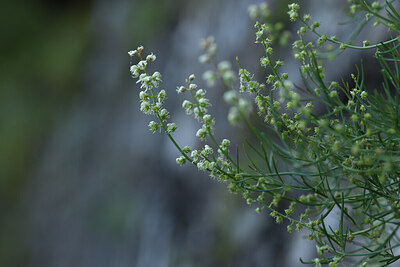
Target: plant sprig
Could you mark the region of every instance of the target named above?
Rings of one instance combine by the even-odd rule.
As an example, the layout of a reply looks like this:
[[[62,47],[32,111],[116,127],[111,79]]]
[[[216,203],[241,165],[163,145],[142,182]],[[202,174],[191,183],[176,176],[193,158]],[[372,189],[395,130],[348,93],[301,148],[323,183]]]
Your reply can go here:
[[[154,54],[142,57],[143,46],[129,53],[131,57],[138,57],[139,62],[131,67],[131,73],[144,90],[140,92],[141,110],[146,114],[153,115],[159,120],[150,122],[149,127],[152,132],[162,129],[181,154],[176,160],[179,165],[189,162],[212,177],[227,183],[231,192],[241,194],[249,205],[257,205],[256,211],[260,213],[267,211],[277,223],[287,222],[288,232],[304,230],[308,232],[308,238],[316,243],[318,258],[302,262],[319,266],[326,264],[337,266],[344,261],[359,266],[364,266],[368,263],[391,264],[400,258],[392,251],[400,245],[398,231],[400,224],[400,119],[400,50],[400,42],[397,36],[372,45],[366,40],[362,46],[351,44],[357,33],[373,18],[392,32],[392,37],[400,31],[400,16],[391,1],[369,3],[364,0],[352,0],[351,16],[363,17],[361,24],[345,43],[334,37],[327,37],[318,31],[319,22],[310,23],[311,15],[299,16],[299,4],[290,4],[288,13],[291,21],[299,20],[304,26],[298,30],[299,39],[293,43],[294,56],[301,64],[302,87],[291,82],[287,73],[280,72],[285,62],[275,59],[275,43],[277,34],[282,26],[261,22],[256,22],[256,40],[265,50],[259,62],[267,74],[265,82],[258,82],[250,72],[236,59],[239,67],[238,76],[232,71],[230,62],[217,60],[217,46],[212,37],[201,41],[205,52],[199,59],[203,63],[211,63],[215,69],[206,71],[203,76],[209,85],[214,86],[219,79],[225,91],[224,98],[229,107],[228,121],[235,125],[243,123],[253,135],[243,142],[243,152],[247,162],[239,161],[239,146],[236,147],[236,160],[229,149],[230,141],[225,138],[219,141],[214,134],[215,119],[207,111],[212,102],[206,98],[206,91],[194,84],[195,76],[191,74],[184,85],[177,88],[178,93],[189,92],[189,99],[184,100],[182,106],[187,114],[193,116],[201,125],[196,134],[200,141],[206,143],[202,149],[194,149],[180,145],[173,135],[178,126],[170,120],[169,112],[163,107],[166,96],[166,90],[157,90],[162,79],[159,73],[148,74],[146,65],[156,59]],[[375,58],[382,74],[382,89],[371,94],[371,90],[367,90],[363,64],[357,66],[357,73],[345,76],[353,81],[353,88],[343,81],[326,81],[324,69],[330,65],[322,59],[321,47],[327,42],[337,46],[338,51],[345,53],[344,49],[376,49]],[[250,15],[269,20],[272,14],[264,4],[250,7]],[[326,113],[318,116],[314,107],[319,102],[326,107]],[[308,30],[316,36],[316,42],[305,42],[304,35]],[[337,217],[337,225],[327,225],[328,218]],[[255,107],[250,103],[249,98],[254,99]],[[238,79],[240,85],[237,90],[235,83]]]

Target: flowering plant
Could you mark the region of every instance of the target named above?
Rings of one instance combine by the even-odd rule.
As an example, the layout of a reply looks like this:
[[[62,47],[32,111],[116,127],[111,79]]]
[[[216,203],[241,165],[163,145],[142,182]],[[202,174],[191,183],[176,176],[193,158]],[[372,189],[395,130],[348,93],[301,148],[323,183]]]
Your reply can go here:
[[[212,87],[219,78],[225,88],[224,99],[229,106],[228,120],[233,124],[244,123],[254,135],[256,142],[244,141],[243,152],[248,161],[244,164],[240,161],[239,145],[232,154],[228,138],[217,140],[214,133],[215,118],[207,111],[211,104],[204,90],[197,87],[193,73],[176,91],[190,97],[181,104],[186,113],[194,117],[201,125],[196,135],[204,144],[203,149],[193,149],[188,146],[181,146],[173,135],[178,126],[170,120],[170,114],[164,107],[167,91],[158,89],[161,79],[160,72],[148,73],[147,65],[156,59],[156,55],[143,56],[143,46],[129,52],[129,56],[138,58],[140,62],[130,67],[131,74],[141,86],[140,99],[142,112],[155,116],[157,120],[149,122],[149,127],[152,132],[163,130],[182,155],[175,160],[179,164],[191,163],[214,178],[227,183],[231,192],[241,194],[249,204],[256,203],[258,213],[266,211],[279,223],[288,222],[287,229],[290,234],[294,229],[307,231],[309,239],[315,241],[319,257],[302,263],[337,266],[343,261],[364,266],[368,263],[391,264],[400,258],[396,252],[400,244],[399,230],[400,226],[400,115],[400,53],[398,36],[375,44],[365,41],[359,46],[352,44],[353,40],[343,42],[334,37],[328,37],[318,32],[319,22],[311,22],[311,15],[299,15],[299,4],[289,4],[289,16],[291,21],[299,20],[304,25],[297,31],[299,39],[293,43],[294,56],[301,64],[300,72],[303,86],[297,86],[289,80],[289,75],[280,71],[283,65],[282,61],[274,59],[274,42],[281,36],[280,43],[284,43],[288,34],[280,32],[283,26],[260,22],[255,23],[257,41],[264,49],[265,54],[260,59],[260,64],[268,73],[265,82],[257,82],[253,75],[243,67],[238,59],[239,72],[237,76],[227,61],[216,63],[217,47],[212,37],[201,42],[205,52],[199,59],[204,63],[215,63],[216,69],[205,72],[203,76]],[[324,58],[343,52],[348,49],[375,50],[374,58],[380,67],[382,78],[381,88],[373,93],[366,88],[363,64],[358,65],[356,73],[348,75],[354,86],[344,82],[326,81],[324,73]],[[363,26],[369,21],[374,21],[374,25],[384,25],[394,37],[400,30],[400,16],[393,5],[394,0],[370,3],[364,0],[351,0],[350,15]],[[250,16],[268,19],[270,12],[266,4],[249,7]],[[304,35],[309,31],[317,36],[316,42],[307,42]],[[326,111],[319,115],[316,105],[323,105]],[[337,47],[334,51],[323,51],[333,45]],[[254,99],[254,105],[246,98],[245,93]],[[336,222],[328,224],[328,218],[336,218]],[[237,77],[240,85],[239,90],[235,88]]]

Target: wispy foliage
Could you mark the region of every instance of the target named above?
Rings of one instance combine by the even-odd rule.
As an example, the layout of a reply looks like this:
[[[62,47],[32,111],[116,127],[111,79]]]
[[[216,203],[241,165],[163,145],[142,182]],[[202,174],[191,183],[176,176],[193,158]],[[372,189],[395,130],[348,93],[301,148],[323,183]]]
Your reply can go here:
[[[286,222],[288,232],[305,230],[309,239],[316,243],[318,258],[301,262],[310,264],[336,266],[343,262],[365,267],[366,263],[391,264],[400,258],[397,252],[400,245],[399,229],[400,225],[400,105],[399,101],[400,89],[399,46],[400,16],[391,1],[369,3],[364,0],[352,0],[349,13],[359,25],[365,26],[370,20],[376,25],[384,25],[394,38],[373,44],[366,40],[358,46],[352,40],[342,41],[333,36],[328,37],[317,30],[322,22],[313,21],[310,15],[301,15],[299,4],[290,4],[288,14],[291,21],[301,21],[303,25],[298,31],[298,40],[293,43],[293,55],[301,64],[302,86],[296,86],[290,79],[289,74],[280,72],[284,62],[275,59],[274,42],[286,43],[288,34],[282,31],[282,24],[272,24],[267,22],[271,13],[267,5],[251,6],[249,10],[251,17],[263,19],[255,24],[256,40],[264,49],[265,53],[258,62],[268,73],[265,81],[259,82],[237,59],[239,70],[237,76],[228,61],[217,62],[217,46],[212,38],[204,39],[201,44],[205,52],[199,59],[203,63],[211,63],[216,69],[206,71],[203,76],[211,87],[220,79],[225,91],[224,99],[229,107],[228,120],[234,125],[242,123],[248,127],[258,142],[243,140],[243,148],[236,147],[233,152],[229,150],[231,143],[228,138],[217,140],[214,134],[215,118],[207,111],[213,102],[206,97],[206,90],[198,88],[194,74],[189,76],[184,85],[177,87],[176,92],[189,96],[182,104],[184,111],[200,123],[196,136],[205,144],[200,150],[180,145],[173,135],[178,126],[170,120],[169,112],[163,106],[166,99],[166,92],[158,89],[161,79],[161,73],[148,74],[147,65],[156,59],[154,54],[143,57],[143,46],[129,52],[130,56],[139,58],[139,62],[131,67],[131,73],[144,90],[140,93],[141,109],[144,113],[155,116],[156,120],[149,123],[150,131],[163,130],[182,155],[175,160],[179,164],[191,163],[214,178],[226,182],[231,192],[241,194],[249,204],[257,205],[256,211],[260,213],[267,212],[279,223]],[[352,78],[354,88],[342,81],[327,81],[324,74],[325,68],[335,67],[323,63],[322,57],[331,57],[348,49],[373,50],[376,64],[380,67],[383,82],[380,88],[372,94],[367,92],[363,68],[360,62],[356,73],[349,73],[346,79]],[[314,42],[305,41],[304,36],[309,31],[316,36]],[[326,223],[330,214],[337,218],[337,224],[333,226]],[[323,115],[317,115],[315,106],[322,104],[326,111]],[[246,156],[248,162],[239,162],[239,152]],[[334,49],[328,53],[326,48],[328,44]]]

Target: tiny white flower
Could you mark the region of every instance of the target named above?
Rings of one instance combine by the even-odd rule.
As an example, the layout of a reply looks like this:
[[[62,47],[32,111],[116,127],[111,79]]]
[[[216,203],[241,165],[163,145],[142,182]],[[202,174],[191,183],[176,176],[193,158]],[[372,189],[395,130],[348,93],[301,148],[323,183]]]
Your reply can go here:
[[[192,107],[192,103],[190,101],[186,100],[184,100],[182,104],[182,106],[184,109],[188,109],[188,108]]]
[[[217,76],[216,75],[213,71],[209,70],[207,70],[207,71],[203,73],[202,78],[206,81],[208,86],[211,87],[215,85],[216,80]]]
[[[137,50],[139,54],[143,51],[144,47],[143,46],[139,46],[136,50]]]
[[[181,87],[178,87],[176,91],[179,93],[182,93],[186,91],[186,88],[183,86],[179,86]]]
[[[143,100],[148,100],[149,96],[145,91],[141,91],[139,95],[140,99]]]
[[[202,107],[206,107],[211,105],[208,99],[204,98],[201,98],[199,101],[199,105]]]
[[[146,57],[146,61],[151,62],[156,60],[156,56],[152,53]]]
[[[130,71],[133,77],[136,78],[139,76],[139,69],[137,65],[133,65],[130,67]]]
[[[257,18],[259,13],[258,10],[258,6],[256,5],[250,5],[248,8],[249,15],[252,20],[253,18],[253,20]]]
[[[196,90],[197,89],[197,85],[195,84],[190,84],[189,86],[189,90]]]
[[[204,54],[198,57],[200,58],[198,59],[201,64],[204,64],[210,62],[210,56],[206,54]]]
[[[181,156],[176,159],[177,164],[182,165],[186,163],[186,158],[183,156]]]
[[[150,130],[154,133],[159,128],[159,124],[153,121],[151,121],[148,126],[149,126]]]
[[[204,98],[205,94],[206,96],[206,91],[203,89],[199,89],[196,93],[196,97],[199,98]]]
[[[223,139],[221,145],[223,147],[228,147],[230,144],[230,140],[226,139]]]
[[[172,133],[176,131],[177,127],[175,123],[168,123],[167,126],[167,131],[168,133]]]
[[[206,155],[212,154],[213,153],[213,149],[208,145],[205,145],[204,149],[203,150],[203,151],[205,154]]]
[[[217,44],[214,43],[213,42],[207,50],[208,53],[212,55],[214,55],[216,53],[217,49]]]
[[[148,89],[151,85],[151,78],[149,76],[145,76],[141,81],[141,88],[144,88]]]
[[[140,61],[137,65],[137,67],[141,70],[145,70],[145,69],[147,65],[147,61],[141,60],[143,61]]]
[[[196,133],[196,137],[201,138],[199,139],[204,140],[207,135],[207,133],[206,129],[202,128],[200,128]]]
[[[160,81],[161,81],[161,74],[157,71],[153,73],[153,76],[152,74],[153,79]]]
[[[362,91],[360,95],[362,99],[366,99],[368,95],[369,94],[365,91]]]
[[[128,52],[129,56],[132,56],[130,57],[135,56],[138,54],[138,51],[136,50],[132,50]]]
[[[205,162],[201,161],[202,162],[198,162],[197,165],[198,169],[201,170],[206,170],[207,168],[207,164]]]
[[[250,112],[252,108],[250,102],[242,98],[240,98],[239,101],[238,105],[240,110],[245,113],[249,113]]]
[[[163,120],[164,120],[169,116],[169,112],[165,109],[162,109],[159,114],[160,118]]]
[[[165,90],[161,90],[158,94],[157,96],[160,102],[161,101],[166,99],[166,91]]]
[[[145,114],[151,114],[151,104],[147,101],[143,101],[141,104],[140,110]]]
[[[238,97],[236,92],[234,90],[230,90],[230,91],[225,92],[223,96],[224,99],[226,103],[233,105],[234,104],[238,101]]]
[[[191,152],[191,150],[189,146],[187,144],[186,146],[182,148],[182,151],[186,154],[190,152]]]
[[[239,112],[237,108],[235,107],[231,107],[228,114],[228,120],[232,125],[236,125],[239,122],[240,118]]]
[[[222,61],[218,64],[217,69],[221,72],[225,72],[231,69],[231,63],[228,61]]]
[[[199,156],[199,154],[197,150],[193,150],[191,153],[191,158],[195,161],[197,161]]]
[[[215,38],[212,36],[210,36],[206,39],[202,39],[200,43],[201,48],[205,49],[206,50],[215,42]]]
[[[210,125],[212,124],[212,118],[210,114],[207,114],[203,116],[203,120],[205,124]]]
[[[226,71],[223,75],[222,78],[224,81],[225,82],[229,84],[230,83],[231,83],[236,80],[236,76],[234,72],[230,70]]]
[[[194,107],[193,110],[194,115],[195,113],[195,118],[199,118],[200,112],[199,108],[198,107]]]

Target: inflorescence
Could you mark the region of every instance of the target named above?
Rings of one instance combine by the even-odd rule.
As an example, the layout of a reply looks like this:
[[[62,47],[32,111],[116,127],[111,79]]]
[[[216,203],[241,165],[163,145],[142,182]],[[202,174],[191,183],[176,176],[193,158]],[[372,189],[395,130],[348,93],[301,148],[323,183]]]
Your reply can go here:
[[[276,58],[274,46],[277,41],[281,44],[287,43],[289,34],[283,30],[282,23],[272,24],[264,21],[270,19],[272,13],[266,4],[250,6],[249,13],[252,18],[262,20],[255,23],[256,35],[255,42],[263,46],[265,54],[259,60],[260,67],[265,68],[266,78],[264,82],[258,82],[250,72],[243,67],[237,58],[239,69],[237,75],[228,61],[217,62],[217,47],[214,38],[210,37],[200,42],[205,53],[198,58],[201,63],[214,65],[214,69],[206,71],[202,76],[210,87],[220,82],[225,90],[223,98],[229,107],[227,118],[232,125],[246,125],[259,141],[253,142],[246,141],[243,149],[248,162],[239,164],[239,154],[234,160],[230,150],[231,142],[226,138],[219,140],[215,137],[215,118],[208,112],[212,102],[207,97],[207,92],[195,83],[196,77],[192,74],[186,79],[185,84],[177,87],[176,92],[187,96],[181,107],[200,124],[195,136],[204,144],[200,150],[179,145],[173,135],[178,128],[163,105],[168,96],[165,90],[159,90],[162,75],[158,72],[148,74],[147,65],[157,59],[153,53],[143,57],[143,46],[129,52],[129,56],[138,58],[138,63],[130,67],[131,74],[140,85],[140,108],[143,113],[155,116],[156,120],[149,123],[151,132],[164,131],[181,154],[176,160],[177,164],[191,163],[214,178],[227,183],[231,192],[241,194],[248,204],[257,205],[256,212],[267,211],[277,223],[287,222],[287,232],[307,230],[309,239],[316,241],[318,258],[303,262],[321,266],[325,264],[336,267],[344,260],[363,266],[370,262],[389,264],[400,258],[392,250],[400,246],[398,231],[400,226],[400,154],[400,109],[399,41],[398,37],[372,45],[367,39],[358,46],[349,41],[341,42],[334,36],[328,37],[318,31],[321,22],[312,21],[311,15],[299,15],[300,6],[294,3],[289,5],[289,21],[300,21],[303,26],[297,31],[298,39],[293,44],[294,57],[301,63],[300,73],[303,80],[303,86],[296,86],[282,70],[284,62]],[[382,89],[372,94],[367,90],[364,81],[363,65],[358,66],[356,74],[349,74],[353,87],[344,82],[327,81],[325,77],[326,59],[331,55],[341,53],[346,49],[375,49],[375,57],[383,75]],[[374,25],[384,25],[394,33],[400,31],[400,17],[390,1],[369,3],[362,0],[352,0],[350,10],[352,16],[358,12],[363,25],[374,19]],[[336,226],[326,225],[329,214],[335,214],[338,222]],[[317,36],[315,42],[306,41],[305,35],[309,31]],[[327,111],[321,115],[317,115],[316,104],[322,104]]]

